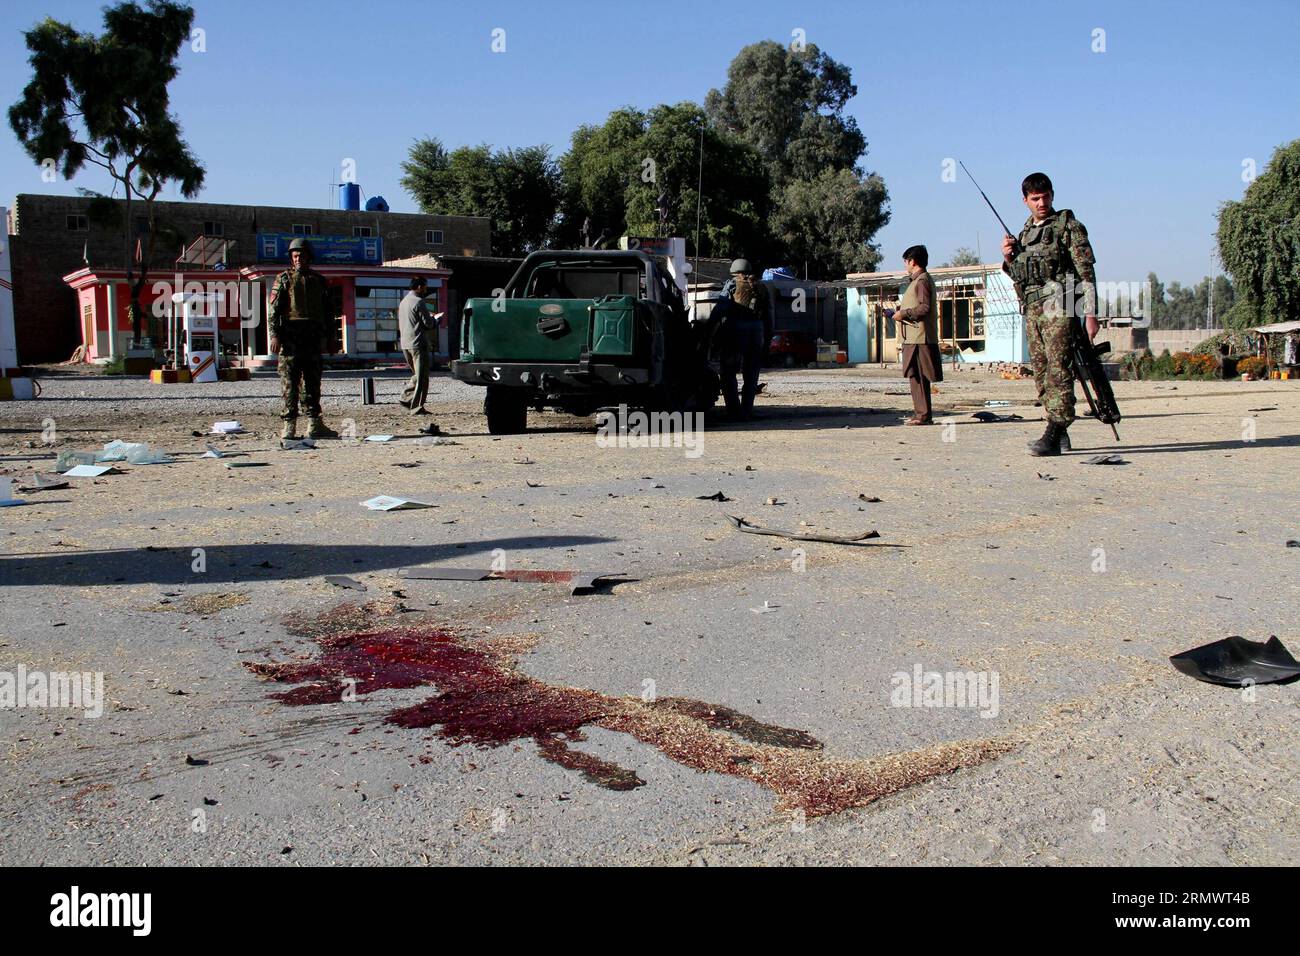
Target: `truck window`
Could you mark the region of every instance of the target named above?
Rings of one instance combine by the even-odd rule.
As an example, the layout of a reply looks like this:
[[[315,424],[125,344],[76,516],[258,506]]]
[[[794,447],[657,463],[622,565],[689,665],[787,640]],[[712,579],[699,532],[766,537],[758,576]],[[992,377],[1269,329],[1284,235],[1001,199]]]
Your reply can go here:
[[[615,269],[569,268],[543,266],[533,272],[526,291],[526,298],[590,299],[608,295],[643,295],[639,269]]]

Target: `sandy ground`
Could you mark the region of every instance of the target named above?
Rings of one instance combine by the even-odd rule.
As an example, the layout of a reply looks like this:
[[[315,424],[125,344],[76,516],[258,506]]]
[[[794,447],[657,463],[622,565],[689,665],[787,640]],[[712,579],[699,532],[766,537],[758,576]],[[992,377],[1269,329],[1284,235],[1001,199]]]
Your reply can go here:
[[[487,436],[477,390],[437,376],[429,404],[453,444],[419,444],[415,420],[393,405],[402,380],[382,375],[377,406],[361,406],[356,373],[328,377],[326,417],[356,435],[395,433],[393,443],[322,442],[316,450],[280,451],[274,377],[210,386],[167,386],[67,373],[46,376],[39,401],[0,404],[0,473],[25,486],[63,450],[95,448],[114,438],[160,444],[176,461],[16,496],[30,504],[0,510],[0,670],[103,672],[104,715],[45,707],[0,710],[0,829],[10,863],[446,863],[1287,864],[1300,849],[1297,683],[1237,691],[1190,680],[1169,666],[1169,655],[1233,634],[1299,647],[1296,495],[1300,410],[1295,383],[1118,383],[1121,441],[1093,420],[1076,423],[1072,455],[1033,460],[1023,447],[1042,430],[1030,382],[954,372],[935,399],[949,426],[899,428],[908,397],[895,371],[857,369],[772,372],[755,423],[708,422],[698,458],[679,448],[600,448],[590,420],[533,415],[526,436]],[[391,688],[299,707],[271,697],[295,686],[267,663],[312,664],[322,653],[319,619],[347,603],[344,631],[394,636],[461,655]],[[508,569],[607,569],[624,580],[578,597],[556,582],[410,580],[397,571],[415,565],[488,568],[494,560]],[[916,669],[996,677],[998,695],[979,706],[901,706],[897,688]],[[480,728],[451,740],[443,722],[413,727],[385,719],[442,695]],[[796,542],[734,531],[728,513],[769,527],[879,536],[862,546]],[[200,456],[211,422],[235,417],[249,430],[215,444],[262,467],[232,469]],[[378,493],[423,498],[437,507],[379,514],[358,505]],[[992,399],[1023,420],[981,425],[969,416]],[[1084,465],[1097,452],[1122,454],[1124,465]],[[366,592],[331,587],[329,574],[350,575]],[[554,715],[577,706],[585,715],[568,725]],[[526,729],[491,737],[509,720]]]

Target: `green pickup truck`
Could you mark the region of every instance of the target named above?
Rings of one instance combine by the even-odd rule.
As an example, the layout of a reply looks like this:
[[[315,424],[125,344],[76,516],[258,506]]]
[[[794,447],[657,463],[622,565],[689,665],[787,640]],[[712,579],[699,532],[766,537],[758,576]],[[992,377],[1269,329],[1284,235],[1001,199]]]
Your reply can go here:
[[[710,361],[711,323],[691,324],[679,289],[662,261],[641,251],[549,250],[530,253],[503,290],[494,297],[468,300],[461,325],[460,359],[451,364],[452,374],[461,381],[486,387],[485,412],[491,434],[513,434],[525,431],[528,409],[556,408],[580,416],[620,404],[651,410],[706,411],[719,395],[717,369]]]

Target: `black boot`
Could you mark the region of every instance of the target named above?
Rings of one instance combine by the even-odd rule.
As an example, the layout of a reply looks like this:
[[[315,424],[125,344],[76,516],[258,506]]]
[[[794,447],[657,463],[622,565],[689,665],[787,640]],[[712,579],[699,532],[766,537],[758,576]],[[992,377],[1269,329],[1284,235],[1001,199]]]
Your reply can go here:
[[[1066,427],[1054,422],[1049,421],[1042,437],[1030,446],[1030,454],[1037,457],[1060,455],[1062,450],[1062,440],[1066,431]]]
[[[1060,450],[1063,452],[1068,452],[1072,450],[1070,439],[1066,430],[1067,426],[1062,426],[1059,438]],[[1040,443],[1042,439],[1027,443],[1027,447],[1033,449]]]

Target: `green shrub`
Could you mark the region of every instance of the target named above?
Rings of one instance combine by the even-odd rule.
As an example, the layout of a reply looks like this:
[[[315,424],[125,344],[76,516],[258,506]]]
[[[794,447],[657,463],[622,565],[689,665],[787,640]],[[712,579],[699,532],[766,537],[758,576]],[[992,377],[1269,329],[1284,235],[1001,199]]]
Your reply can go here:
[[[112,358],[105,364],[101,366],[101,373],[105,375],[125,375],[124,369],[125,357],[120,355]]]

